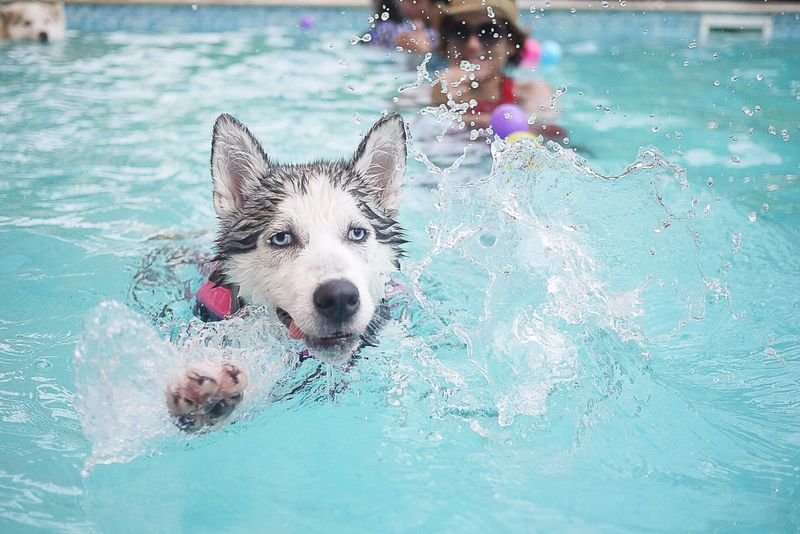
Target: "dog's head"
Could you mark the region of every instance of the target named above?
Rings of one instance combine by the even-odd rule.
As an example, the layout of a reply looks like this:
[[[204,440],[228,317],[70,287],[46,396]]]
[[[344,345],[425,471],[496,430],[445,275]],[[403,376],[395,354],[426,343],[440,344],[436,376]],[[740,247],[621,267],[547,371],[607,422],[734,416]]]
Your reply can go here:
[[[246,127],[229,115],[220,115],[214,127],[211,163],[214,207],[220,220],[217,248],[219,282],[239,287],[237,294],[247,302],[272,307],[295,339],[303,339],[312,354],[332,364],[347,361],[363,337],[370,337],[377,320],[376,312],[383,298],[389,274],[397,270],[404,236],[396,221],[406,158],[406,134],[402,118],[395,113],[379,119],[361,143],[351,160],[289,165],[273,163]]]
[[[0,37],[13,40],[36,40],[42,42],[63,39],[65,34],[64,3],[28,2],[17,2],[0,7]]]

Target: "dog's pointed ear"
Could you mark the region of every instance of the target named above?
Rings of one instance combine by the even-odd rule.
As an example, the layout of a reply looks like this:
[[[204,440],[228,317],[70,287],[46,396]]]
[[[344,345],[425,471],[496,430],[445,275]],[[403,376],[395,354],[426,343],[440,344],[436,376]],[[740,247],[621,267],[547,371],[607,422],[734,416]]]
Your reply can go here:
[[[214,125],[211,159],[211,169],[213,184],[213,204],[218,216],[229,215],[241,209],[245,200],[253,191],[257,190],[269,168],[269,161],[260,144],[245,126],[229,114],[221,114]]]
[[[65,10],[63,2],[56,2],[49,5],[56,18],[64,18]]]
[[[407,153],[405,125],[401,116],[394,112],[378,120],[362,141],[355,154],[353,161],[356,171],[370,184],[376,187],[379,192],[379,201],[384,208],[391,212],[398,211],[402,181],[405,170]]]

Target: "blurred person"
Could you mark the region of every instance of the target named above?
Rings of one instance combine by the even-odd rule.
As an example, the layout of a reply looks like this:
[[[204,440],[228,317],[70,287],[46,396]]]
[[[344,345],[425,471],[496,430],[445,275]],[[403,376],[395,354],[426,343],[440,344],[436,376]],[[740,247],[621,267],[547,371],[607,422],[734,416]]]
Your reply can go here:
[[[378,19],[370,33],[372,45],[388,49],[395,49],[400,46],[404,51],[424,53],[435,52],[438,44],[438,33],[434,27],[431,18],[432,9],[430,0],[375,0],[374,7]]]
[[[564,137],[564,130],[556,124],[560,114],[560,108],[551,85],[542,80],[515,80],[507,73],[519,63],[527,34],[518,24],[517,8],[513,0],[453,0],[439,5],[441,12],[438,22],[440,37],[440,52],[447,60],[446,70],[440,74],[440,83],[433,86],[431,96],[433,105],[447,104],[451,100],[457,104],[476,102],[466,112],[464,117],[470,127],[483,128],[489,126],[492,111],[500,104],[516,104],[535,119],[529,130],[548,139]]]

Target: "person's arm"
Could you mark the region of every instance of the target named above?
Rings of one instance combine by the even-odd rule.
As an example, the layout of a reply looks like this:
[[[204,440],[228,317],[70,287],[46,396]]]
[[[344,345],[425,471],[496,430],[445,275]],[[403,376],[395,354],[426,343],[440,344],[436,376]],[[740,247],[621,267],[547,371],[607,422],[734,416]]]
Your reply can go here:
[[[416,52],[428,52],[432,50],[435,43],[432,42],[430,36],[430,32],[422,26],[418,25],[416,30],[400,33],[395,39],[395,45],[401,47],[405,50]]]

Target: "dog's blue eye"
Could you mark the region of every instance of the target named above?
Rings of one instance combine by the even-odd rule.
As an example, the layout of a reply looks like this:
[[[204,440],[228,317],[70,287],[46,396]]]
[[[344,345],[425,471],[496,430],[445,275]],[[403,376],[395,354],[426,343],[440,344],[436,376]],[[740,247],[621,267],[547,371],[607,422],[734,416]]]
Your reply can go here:
[[[362,241],[366,238],[367,234],[366,230],[362,228],[351,228],[348,233],[348,239],[352,241],[358,242]]]
[[[284,247],[289,245],[293,243],[293,237],[291,233],[287,232],[280,232],[271,236],[269,240],[272,245],[279,247]]]

